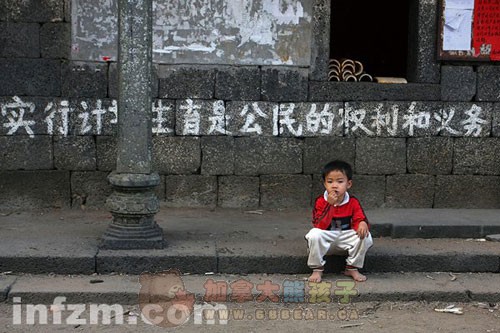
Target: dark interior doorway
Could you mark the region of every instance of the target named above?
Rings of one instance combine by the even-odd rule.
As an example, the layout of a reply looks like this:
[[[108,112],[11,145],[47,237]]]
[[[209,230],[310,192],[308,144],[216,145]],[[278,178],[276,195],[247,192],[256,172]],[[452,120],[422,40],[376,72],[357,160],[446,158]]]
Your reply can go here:
[[[336,59],[347,58],[360,61],[364,66],[366,72],[373,76],[407,77],[407,69],[408,36],[409,14],[409,0],[352,1],[344,0],[332,0],[331,7],[331,21],[330,58]]]

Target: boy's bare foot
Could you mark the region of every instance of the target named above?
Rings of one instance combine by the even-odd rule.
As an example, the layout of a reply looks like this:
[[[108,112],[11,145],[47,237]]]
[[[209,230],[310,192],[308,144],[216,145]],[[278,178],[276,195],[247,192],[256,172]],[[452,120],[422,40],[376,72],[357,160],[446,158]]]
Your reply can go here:
[[[321,282],[322,275],[323,271],[321,270],[313,270],[313,272],[309,278],[308,277],[308,281],[312,282],[316,282],[317,283]]]
[[[367,280],[366,276],[362,274],[356,269],[347,269],[344,271],[344,275],[352,277],[355,281],[359,282],[363,282]]]

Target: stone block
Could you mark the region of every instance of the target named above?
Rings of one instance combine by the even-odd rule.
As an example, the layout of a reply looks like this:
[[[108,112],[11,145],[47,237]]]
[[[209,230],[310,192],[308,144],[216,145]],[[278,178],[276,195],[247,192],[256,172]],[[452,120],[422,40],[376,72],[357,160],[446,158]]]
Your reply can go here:
[[[185,99],[189,98],[194,99],[210,99],[214,98],[215,82],[215,68],[203,67],[163,66],[165,65],[159,67],[159,98],[180,99]]]
[[[20,96],[24,95],[33,96],[60,96],[61,92],[61,64],[59,60],[45,59],[24,59],[0,59],[0,73],[3,73],[0,77],[0,96]]]
[[[110,62],[108,70],[108,96],[111,98],[118,99],[118,67],[116,62]],[[158,80],[159,65],[153,63],[152,84],[152,97],[157,99],[158,95],[158,90],[159,85]]]
[[[302,173],[302,143],[299,139],[291,138],[246,137],[235,138],[235,174],[240,175],[280,174],[291,174]]]
[[[453,139],[445,137],[423,137],[421,138],[409,138],[407,142],[407,161],[409,173],[432,174],[430,175],[443,174],[450,174],[453,167]]]
[[[262,100],[266,101],[283,102],[298,102],[307,100],[308,86],[308,70],[303,68],[263,67],[262,69],[261,84],[261,92]]]
[[[309,84],[309,97],[308,101],[313,102],[351,101],[383,101],[387,100],[392,101],[439,101],[441,98],[440,84],[422,84],[418,83],[398,84],[383,84],[368,82],[329,82],[311,81]]]
[[[404,138],[356,138],[356,154],[355,173],[364,174],[378,174],[382,175],[391,174],[402,174],[406,173],[406,143]]]
[[[63,0],[50,0],[28,1],[8,0],[0,1],[0,21],[32,22],[58,22],[64,20],[64,5]]]
[[[353,184],[350,190],[349,189],[349,193],[357,197],[361,204],[364,209],[371,208],[379,208],[384,207],[385,200],[385,196],[386,180],[385,176],[381,176],[359,175],[355,174],[353,177]]]
[[[223,100],[196,100],[188,99],[186,100],[177,100],[176,104],[175,125],[176,134],[185,136],[190,135],[223,135],[227,134],[226,125],[225,106]]]
[[[330,49],[330,33],[331,11],[331,1],[325,0],[315,0],[313,7],[312,34],[311,53],[311,73],[310,78],[315,81],[327,81],[328,65]]]
[[[257,208],[259,205],[259,195],[260,181],[259,177],[239,176],[222,176],[218,178],[218,206],[225,208]]]
[[[306,138],[304,141],[304,163],[303,161],[304,174],[320,174],[323,167],[325,165],[329,162],[336,159],[344,160],[354,166],[355,154],[356,147],[354,138],[322,137],[317,137],[315,138]]]
[[[54,164],[56,169],[63,170],[96,170],[96,147],[94,139],[92,136],[72,136],[64,137],[54,136]]]
[[[155,193],[159,201],[164,201],[166,200],[166,176],[164,175],[160,175],[160,184],[154,188],[155,192]]]
[[[408,78],[410,82],[429,83],[440,83],[440,63],[436,61],[438,28],[437,24],[438,10],[438,0],[427,0],[425,1],[418,1],[410,2],[409,27],[409,44],[411,48],[408,53]]]
[[[166,203],[168,207],[185,207],[200,208],[198,207],[215,208],[217,201],[217,177],[213,176],[191,175],[171,175],[166,177]]]
[[[312,177],[309,175],[262,175],[260,178],[260,207],[273,209],[282,208],[290,208],[309,207],[311,200],[311,185]]]
[[[385,201],[385,207],[392,208],[432,208],[433,204],[435,188],[435,177],[428,175],[404,174],[406,175],[401,175],[387,176],[386,194]]]
[[[441,112],[442,105],[438,102],[349,102],[345,103],[345,117],[344,130],[346,135],[353,136],[400,137],[429,136],[434,136],[438,134],[441,122],[435,119],[434,114]]]
[[[489,103],[443,103],[443,110],[439,113],[435,114],[435,119],[441,122],[441,125],[439,133],[440,136],[450,136],[459,137],[463,136],[468,137],[481,137],[490,136],[492,125],[492,116],[493,104]]]
[[[235,149],[234,138],[229,136],[222,136],[218,137],[201,137],[201,153],[202,157],[201,166],[201,174],[208,175],[229,175],[234,174],[234,151]]]
[[[108,64],[104,63],[76,62],[70,62],[62,66],[62,95],[66,97],[86,97],[103,98],[107,97],[108,75]]]
[[[153,145],[153,170],[154,170],[162,174],[190,174],[197,173],[201,166],[201,156],[200,139],[197,137],[179,137],[157,136],[152,139]]]
[[[40,58],[40,25],[35,23],[24,23],[0,22],[0,40],[2,44],[0,48],[0,57],[5,58]]]
[[[314,204],[316,200],[319,196],[322,196],[325,190],[323,183],[322,175],[318,174],[313,174],[312,176],[311,197],[311,206],[314,206]]]
[[[110,62],[108,68],[108,91],[107,93],[109,98],[118,99],[119,92],[118,81],[118,66],[117,62]]]
[[[454,142],[453,167],[453,174],[463,174],[470,175],[474,174],[485,175],[500,175],[500,138],[496,137],[497,138],[456,138]]]
[[[52,58],[67,59],[70,57],[71,47],[71,23],[46,23],[42,25],[40,32],[40,44],[41,54],[42,58]]]
[[[152,131],[153,135],[174,135],[176,106],[174,101],[161,99],[157,99],[153,101],[152,112]]]
[[[235,100],[239,101],[252,100],[260,100],[261,85],[260,68],[258,67],[245,66],[241,67],[232,67],[218,70],[216,73],[215,90],[215,98],[225,100]]]
[[[500,66],[483,65],[485,66],[479,66],[477,70],[477,93],[476,100],[481,101],[500,101]]]
[[[105,204],[108,197],[112,192],[112,188],[107,179],[108,172],[94,171],[76,171],[71,173],[71,191],[72,207],[84,209],[87,208],[106,208]]]
[[[48,136],[37,135],[32,138],[22,135],[18,135],[14,136],[0,136],[0,145],[1,149],[0,158],[0,170],[34,170],[53,169],[53,151],[52,138]]]
[[[343,136],[344,111],[344,107],[343,103],[284,103],[279,105],[279,112],[277,113],[278,125],[278,135],[284,137],[306,137],[329,136]]]
[[[116,100],[104,99],[74,99],[70,101],[70,106],[72,110],[70,117],[70,133],[76,135],[115,135],[118,131],[118,106]]]
[[[492,135],[496,137],[500,137],[500,103],[494,103],[493,111],[492,116]]]
[[[96,136],[96,156],[97,170],[102,171],[111,171],[116,169],[117,151],[117,141],[116,137],[110,136]]]
[[[65,208],[70,206],[70,176],[68,171],[36,170],[38,171],[4,171],[0,172],[0,209],[5,210],[24,210],[44,208]]]
[[[437,175],[436,190],[434,208],[481,208],[488,209],[493,208],[497,209],[500,208],[500,196],[497,194],[500,193],[500,177],[496,176],[453,175],[445,175],[441,176]]]
[[[71,22],[71,1],[73,0],[64,0],[64,21],[67,22]]]
[[[474,71],[472,66],[441,66],[441,99],[444,101],[460,101],[467,102],[472,101],[476,93],[476,74]]]
[[[228,102],[226,106],[226,122],[228,134],[236,136],[276,136],[278,131],[278,123],[273,114],[278,113],[279,107],[279,103],[263,102],[243,102],[237,101],[235,102]]]

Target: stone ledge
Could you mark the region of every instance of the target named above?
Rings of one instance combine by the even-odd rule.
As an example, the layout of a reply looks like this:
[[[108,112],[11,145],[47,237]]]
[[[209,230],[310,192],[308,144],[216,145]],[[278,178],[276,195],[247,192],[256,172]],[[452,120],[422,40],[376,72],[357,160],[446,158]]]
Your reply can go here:
[[[311,81],[309,84],[309,96],[308,101],[320,102],[335,101],[381,101],[385,100],[400,101],[439,101],[441,98],[441,86],[438,84],[418,84],[414,83],[402,84],[386,84],[358,82],[353,83],[349,82],[329,82]]]

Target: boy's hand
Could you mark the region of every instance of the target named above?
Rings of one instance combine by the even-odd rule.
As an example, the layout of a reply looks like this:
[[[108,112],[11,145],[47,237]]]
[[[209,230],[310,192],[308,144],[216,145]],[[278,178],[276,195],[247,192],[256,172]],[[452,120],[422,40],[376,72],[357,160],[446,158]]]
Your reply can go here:
[[[367,223],[365,221],[361,221],[363,222],[360,222],[358,228],[357,233],[361,240],[368,236],[369,231]]]
[[[340,204],[340,196],[334,191],[330,191],[332,192],[328,193],[327,202],[332,205],[335,206],[339,204]]]

